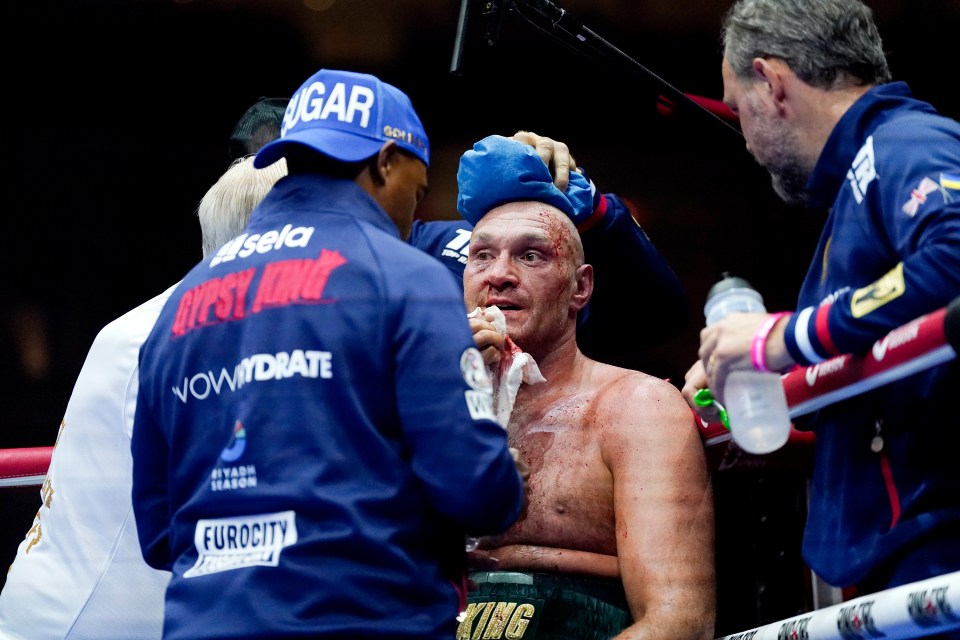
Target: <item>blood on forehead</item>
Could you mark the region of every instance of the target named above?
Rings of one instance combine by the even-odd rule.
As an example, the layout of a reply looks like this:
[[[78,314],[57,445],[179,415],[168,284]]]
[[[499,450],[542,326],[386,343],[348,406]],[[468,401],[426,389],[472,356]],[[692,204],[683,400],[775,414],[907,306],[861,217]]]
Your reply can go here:
[[[560,259],[575,259],[578,266],[583,260],[583,253],[578,231],[569,217],[557,208],[539,202],[537,214],[553,245],[555,253]]]

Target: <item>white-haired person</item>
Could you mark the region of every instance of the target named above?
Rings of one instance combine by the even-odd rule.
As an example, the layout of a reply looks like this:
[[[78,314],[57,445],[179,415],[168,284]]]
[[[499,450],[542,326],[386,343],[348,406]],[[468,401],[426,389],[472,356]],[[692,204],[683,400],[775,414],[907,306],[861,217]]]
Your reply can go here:
[[[91,345],[67,405],[41,494],[37,515],[18,548],[0,597],[0,638],[7,640],[147,640],[161,637],[164,593],[170,573],[151,568],[142,559],[131,502],[131,464],[130,441],[138,392],[138,351],[176,284],[102,327]],[[203,254],[212,254],[221,245],[238,236],[251,212],[286,170],[282,163],[256,170],[252,157],[236,160],[204,195],[197,209]]]

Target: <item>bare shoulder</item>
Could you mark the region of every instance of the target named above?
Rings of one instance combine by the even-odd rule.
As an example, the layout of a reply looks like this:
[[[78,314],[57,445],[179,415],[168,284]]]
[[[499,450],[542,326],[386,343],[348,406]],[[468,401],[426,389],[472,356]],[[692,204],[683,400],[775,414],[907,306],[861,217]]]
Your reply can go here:
[[[699,435],[693,413],[677,388],[669,381],[638,371],[595,362],[593,377],[598,382],[596,411],[603,419],[604,430],[608,436],[628,438],[638,444],[650,445],[666,439],[674,441],[678,438],[685,440],[692,435]]]
[[[645,406],[649,403],[663,403],[667,409],[676,408],[688,408],[685,401],[677,388],[668,381],[637,370],[623,368],[592,360],[592,379],[598,383],[598,395],[602,395],[607,402],[640,401]]]

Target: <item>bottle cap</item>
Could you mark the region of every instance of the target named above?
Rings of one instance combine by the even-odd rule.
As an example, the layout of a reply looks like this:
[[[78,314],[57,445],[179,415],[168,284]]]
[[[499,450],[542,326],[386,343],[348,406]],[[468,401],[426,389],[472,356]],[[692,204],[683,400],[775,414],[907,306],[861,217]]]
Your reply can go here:
[[[714,296],[733,289],[753,289],[752,285],[746,280],[737,276],[733,276],[728,272],[722,272],[722,279],[712,286],[707,295],[708,300]]]
[[[723,272],[723,278],[712,287],[708,293],[704,308],[704,313],[707,326],[711,325],[732,312],[764,312],[763,299],[759,292],[752,287],[749,282],[742,278],[732,276],[727,272]]]

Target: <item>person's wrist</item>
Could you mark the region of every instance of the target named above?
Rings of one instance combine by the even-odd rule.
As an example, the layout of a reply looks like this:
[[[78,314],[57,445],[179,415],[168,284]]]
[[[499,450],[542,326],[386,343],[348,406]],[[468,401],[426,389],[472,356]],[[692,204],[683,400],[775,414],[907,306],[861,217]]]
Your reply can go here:
[[[594,197],[594,206],[592,214],[580,221],[575,221],[577,229],[581,234],[593,227],[603,218],[607,211],[608,205],[606,198],[597,190]]]
[[[783,319],[791,315],[791,312],[777,312],[767,316],[757,329],[752,339],[750,350],[751,362],[755,370],[761,372],[770,372],[773,370],[768,367],[766,355],[766,346],[771,333],[778,323]]]

